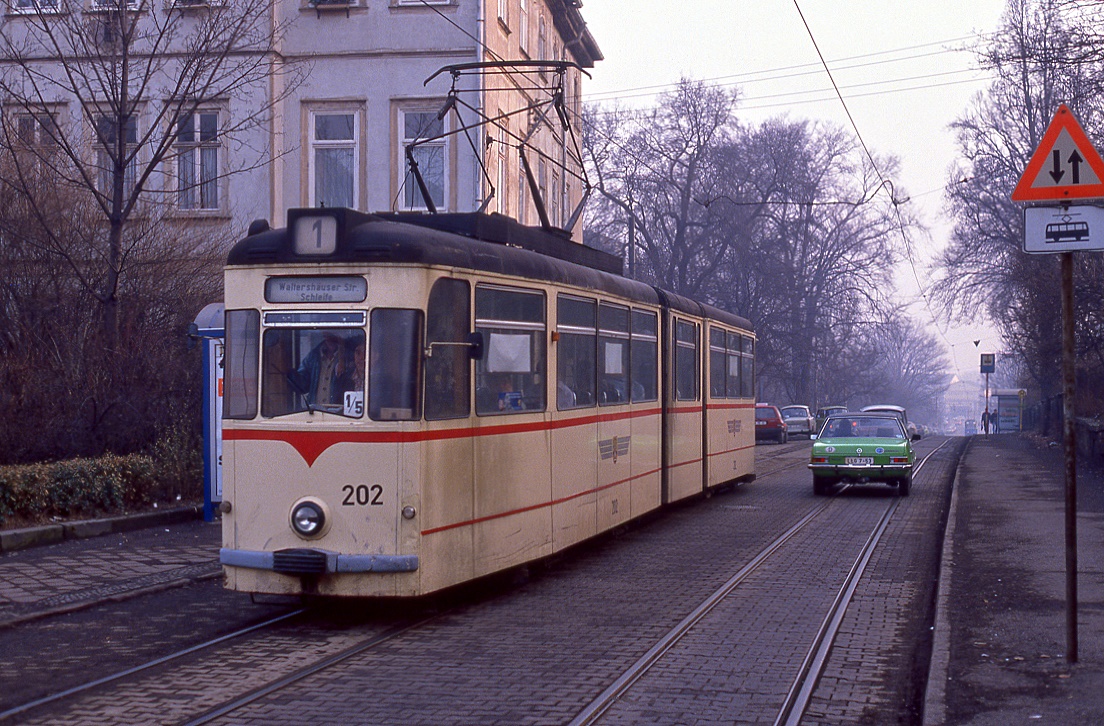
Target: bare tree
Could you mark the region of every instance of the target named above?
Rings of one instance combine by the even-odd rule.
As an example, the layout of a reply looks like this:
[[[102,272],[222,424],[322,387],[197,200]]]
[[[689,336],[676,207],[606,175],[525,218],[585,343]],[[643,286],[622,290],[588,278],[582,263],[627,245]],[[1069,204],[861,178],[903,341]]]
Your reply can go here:
[[[1021,384],[1039,390],[1044,397],[1059,390],[1059,327],[1053,322],[1060,307],[1057,262],[1052,256],[1023,255],[1023,216],[1009,196],[1059,104],[1067,102],[1090,133],[1104,122],[1104,108],[1099,95],[1104,59],[1099,35],[1093,35],[1076,3],[1063,0],[1010,0],[999,32],[979,52],[980,63],[994,71],[996,79],[989,89],[978,96],[971,108],[953,124],[963,161],[952,173],[946,197],[955,222],[951,243],[938,260],[939,275],[933,292],[950,316],[969,319],[982,312],[997,324],[1007,348],[1021,359],[1022,367],[1031,376]],[[1077,304],[1081,320],[1092,314],[1081,297]],[[1093,268],[1084,267],[1076,272],[1082,286]]]
[[[773,398],[812,404],[842,400],[825,394],[821,387],[841,387],[841,378],[860,380],[873,366],[857,364],[851,347],[861,351],[865,347],[854,331],[871,321],[879,321],[895,304],[890,301],[891,271],[900,254],[897,244],[908,215],[898,215],[880,179],[848,134],[839,129],[799,121],[771,120],[749,135],[737,157],[763,196],[754,225],[741,225],[738,221],[725,227],[744,230],[746,237],[730,244],[732,259],[724,268],[723,290],[744,292],[743,308],[755,322],[761,338],[760,355],[765,392]],[[885,174],[896,171],[894,160],[880,162]],[[733,168],[724,178],[735,178],[739,173]]]
[[[872,339],[877,348],[878,372],[872,378],[876,386],[866,392],[868,403],[892,401],[907,408],[912,419],[922,422],[937,422],[942,417],[939,405],[951,380],[949,358],[932,333],[926,331],[912,319],[895,310],[882,325],[871,327]]]
[[[182,421],[197,425],[198,364],[194,356],[184,355],[184,327],[205,303],[219,299],[221,253],[238,231],[230,228],[226,207],[214,215],[204,213],[226,177],[270,163],[275,152],[265,130],[278,103],[295,88],[301,72],[285,66],[278,52],[285,31],[273,0],[175,0],[91,0],[19,0],[0,28],[0,316],[0,379],[6,392],[0,398],[0,444],[5,462],[144,448]]]
[[[657,108],[639,115],[590,109],[587,118],[585,146],[601,199],[609,209],[591,215],[605,218],[632,231],[640,259],[637,275],[683,295],[699,296],[724,259],[725,239],[716,233],[717,218],[707,203],[718,196],[717,150],[726,144],[735,127],[733,112],[735,100],[734,94],[698,81],[683,79],[674,91],[660,97]]]
[[[9,155],[11,175],[4,179],[40,226],[40,244],[69,263],[99,308],[104,344],[113,350],[119,337],[119,294],[128,265],[135,263],[143,234],[128,234],[128,226],[137,213],[148,219],[161,215],[184,195],[203,193],[217,178],[271,161],[272,149],[260,149],[251,157],[243,153],[189,178],[183,157],[202,153],[202,142],[217,140],[224,144],[266,124],[277,101],[295,82],[276,53],[285,28],[275,18],[273,0],[159,3],[152,0],[96,0],[89,8],[83,0],[35,0],[26,4],[26,13],[8,17],[0,30],[0,90],[4,105],[0,128],[0,151]],[[57,195],[82,209],[80,214],[59,229],[56,206]],[[232,97],[240,103],[233,113],[223,112],[213,126],[198,113],[211,103],[225,108]],[[58,194],[42,196],[32,181],[45,169]]]

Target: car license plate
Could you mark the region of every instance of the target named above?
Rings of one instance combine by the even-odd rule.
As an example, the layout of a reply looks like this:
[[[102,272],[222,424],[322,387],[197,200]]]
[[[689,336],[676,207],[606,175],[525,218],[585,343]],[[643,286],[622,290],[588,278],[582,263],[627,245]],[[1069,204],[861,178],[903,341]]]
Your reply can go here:
[[[874,457],[846,457],[845,460],[846,464],[851,465],[874,465]]]

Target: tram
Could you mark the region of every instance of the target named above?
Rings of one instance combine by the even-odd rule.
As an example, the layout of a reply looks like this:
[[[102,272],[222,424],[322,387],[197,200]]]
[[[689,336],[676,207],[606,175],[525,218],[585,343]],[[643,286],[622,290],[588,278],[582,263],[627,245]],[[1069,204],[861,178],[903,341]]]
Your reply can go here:
[[[254,593],[334,597],[403,597],[423,595],[551,555],[671,503],[754,478],[754,333],[746,319],[621,276],[621,259],[495,214],[365,214],[345,208],[289,209],[285,228],[273,229],[261,220],[230,251],[225,272],[226,344],[223,399],[223,533],[220,554],[227,588]]]

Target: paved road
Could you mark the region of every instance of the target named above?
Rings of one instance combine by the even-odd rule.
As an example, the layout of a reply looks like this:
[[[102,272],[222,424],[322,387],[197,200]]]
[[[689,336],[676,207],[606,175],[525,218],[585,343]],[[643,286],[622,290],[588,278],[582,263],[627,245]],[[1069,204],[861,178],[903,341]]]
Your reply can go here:
[[[297,723],[304,712],[330,722],[415,723],[565,723],[707,596],[789,525],[825,501],[813,495],[806,463],[808,441],[758,448],[760,478],[749,486],[673,509],[618,536],[606,537],[534,570],[528,581],[500,583],[457,604],[417,606],[412,614],[441,617],[403,636],[236,711],[227,723]],[[25,617],[39,609],[73,606],[128,582],[145,584],[142,597],[0,629],[0,697],[8,707],[42,691],[53,678],[68,684],[228,630],[230,625],[258,620],[278,607],[253,605],[245,596],[220,590],[205,574],[215,560],[218,527],[196,523],[13,553],[0,556],[0,616]],[[608,718],[608,722],[759,721],[771,712],[803,651],[810,611],[821,606],[853,554],[857,537],[895,495],[888,487],[868,487],[845,492],[830,502],[832,533],[795,541],[795,559],[760,572],[747,590],[718,609]],[[841,636],[810,710],[816,722],[914,723],[919,717],[941,524],[955,462],[953,445],[931,463],[893,519],[842,625]],[[35,717],[51,723],[135,723],[181,721],[387,630],[400,614],[371,608],[322,612],[305,621],[243,639],[152,673],[124,681]]]

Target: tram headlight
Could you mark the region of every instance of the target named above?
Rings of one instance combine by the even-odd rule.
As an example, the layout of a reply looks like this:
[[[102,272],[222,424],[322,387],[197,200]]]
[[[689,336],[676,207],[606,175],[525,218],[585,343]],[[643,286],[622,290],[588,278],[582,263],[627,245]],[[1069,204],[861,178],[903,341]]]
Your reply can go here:
[[[326,528],[327,522],[326,514],[321,503],[310,500],[304,500],[295,504],[291,511],[290,521],[292,529],[300,536],[306,538],[314,538],[320,536]]]

